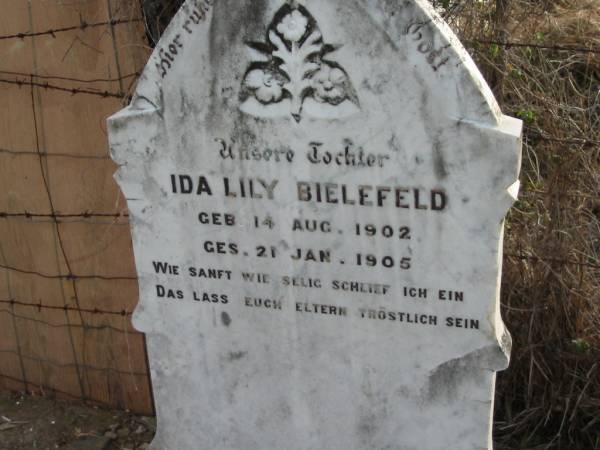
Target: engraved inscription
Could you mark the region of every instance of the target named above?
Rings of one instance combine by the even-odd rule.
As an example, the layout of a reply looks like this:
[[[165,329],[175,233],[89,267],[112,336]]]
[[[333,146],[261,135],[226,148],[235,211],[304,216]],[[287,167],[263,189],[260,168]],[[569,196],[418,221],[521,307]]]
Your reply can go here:
[[[159,59],[155,66],[161,78],[165,78],[172,67],[175,61],[182,51],[184,47],[183,38],[181,33],[174,36],[170,41],[163,45],[158,50]],[[195,5],[190,8],[189,14],[183,24],[182,29],[188,34],[192,34],[194,30],[192,25],[198,25],[205,20],[207,14],[213,4],[214,0],[196,0]]]

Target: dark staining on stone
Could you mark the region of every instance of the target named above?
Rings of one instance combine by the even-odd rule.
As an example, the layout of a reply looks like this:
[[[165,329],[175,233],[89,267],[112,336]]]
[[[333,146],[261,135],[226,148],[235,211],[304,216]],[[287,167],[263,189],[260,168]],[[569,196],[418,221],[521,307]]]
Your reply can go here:
[[[124,129],[126,125],[126,121],[125,121],[121,119],[110,120],[110,125],[112,129],[112,130],[117,131]]]
[[[450,401],[455,400],[461,387],[467,383],[482,386],[487,384],[486,378],[492,373],[506,368],[508,364],[508,358],[501,346],[492,346],[492,345],[472,352],[460,358],[454,359],[438,366],[429,375],[426,386],[422,389],[422,397],[424,401],[431,403],[438,403],[441,401]]]
[[[469,123],[463,123],[463,125],[471,127],[470,129],[472,133],[477,133],[477,141],[468,147],[468,153],[471,161],[482,159],[489,157],[490,151],[493,147],[493,142],[490,140],[488,135],[477,128],[477,126]]]
[[[228,313],[226,312],[222,312],[221,315],[221,319],[223,324],[227,327],[229,327],[232,321],[232,320]]]
[[[462,358],[449,361],[437,367],[428,378],[427,384],[423,393],[424,400],[431,403],[438,403],[444,400],[454,400],[462,383],[476,376],[476,372]]]
[[[232,141],[237,143],[247,149],[250,145],[255,144],[257,139],[255,134],[244,120],[237,120],[233,125],[230,135]],[[239,118],[243,119],[246,115],[240,113]]]
[[[160,114],[162,114],[162,112],[158,106],[147,97],[143,95],[139,94],[136,94],[132,103],[135,108],[138,109],[144,110],[149,109],[151,109],[147,107],[150,106]]]
[[[381,33],[380,35],[383,39],[378,43],[376,49],[378,55],[372,55],[373,57],[380,56],[384,47],[384,44],[386,44],[396,51],[398,51],[400,47],[398,45],[393,36],[390,35],[388,31],[389,29],[389,24],[387,23],[380,24],[371,18],[369,14],[364,15],[371,20],[371,25],[375,27]],[[360,20],[363,18],[357,18],[357,24],[360,24]],[[406,58],[402,58],[403,60]]]
[[[363,417],[360,421],[358,425],[358,429],[360,437],[363,442],[370,443],[375,434],[377,430],[377,423],[378,421],[376,415],[370,413],[370,415]]]
[[[180,105],[179,109],[183,116],[186,117],[192,116],[196,116],[198,112],[198,107],[190,99],[185,89],[181,88],[180,91]]]
[[[165,377],[165,374],[163,370],[157,365],[157,367],[153,368],[153,376],[154,376],[158,379]]]
[[[422,123],[427,124],[431,122],[432,113],[430,113],[429,100],[430,102],[429,91],[430,89],[424,79],[419,70],[415,69],[412,72],[412,77],[418,85],[420,89],[419,101],[418,103],[419,113]]]
[[[248,353],[249,352],[242,351],[239,351],[235,352],[230,352],[228,355],[228,360],[231,362],[237,361],[243,359]]]
[[[361,86],[363,89],[373,93],[377,95],[383,94],[385,92],[384,87],[384,83],[381,83],[377,82],[374,84],[371,83],[371,80],[367,79],[366,79],[362,81]]]
[[[442,146],[441,142],[436,138],[433,145],[434,168],[434,172],[436,176],[439,180],[444,180],[448,175],[446,164],[443,153]]]
[[[232,143],[235,143],[239,148],[250,149],[260,146],[259,145],[256,133],[248,123],[248,119],[255,119],[254,117],[242,113],[239,109],[236,111],[237,119],[233,123],[233,125],[229,135]]]
[[[216,93],[229,86],[220,86],[221,82],[229,79],[231,74],[240,69],[228,65],[238,63],[237,58],[230,58],[233,49],[240,48],[242,43],[240,40],[251,40],[255,35],[264,33],[264,22],[266,18],[269,0],[255,0],[243,2],[242,6],[240,0],[221,0],[215,3],[213,17],[210,25],[209,38],[209,56],[211,71],[210,92]],[[211,95],[210,113],[209,117],[217,124],[222,122],[219,116],[226,108],[222,108],[228,97]]]
[[[284,420],[289,418],[291,417],[293,413],[292,409],[288,403],[283,402],[278,405],[277,409],[279,413],[279,417]]]
[[[395,74],[392,70],[386,70],[385,72],[383,71],[379,74],[370,78],[365,78],[361,84],[364,88],[377,95],[385,95],[389,91],[393,78]]]
[[[214,30],[211,27],[211,52],[222,50],[227,50],[230,46],[235,44],[240,37],[245,40],[253,39],[264,34],[264,24],[268,19],[268,0],[253,0],[250,2],[246,1],[244,6],[240,6],[240,0],[220,0],[216,5],[215,16],[215,20],[213,24]],[[220,43],[213,39],[213,33],[223,37]],[[213,56],[219,58],[218,53]]]
[[[401,144],[398,139],[398,138],[394,132],[388,141],[388,143],[390,150],[391,150],[398,153],[401,152]]]

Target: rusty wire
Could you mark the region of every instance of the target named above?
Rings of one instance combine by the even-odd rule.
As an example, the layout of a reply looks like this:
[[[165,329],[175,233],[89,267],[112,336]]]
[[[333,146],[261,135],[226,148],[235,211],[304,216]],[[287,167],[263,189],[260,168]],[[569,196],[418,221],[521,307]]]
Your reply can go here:
[[[99,27],[120,25],[121,24],[129,24],[139,22],[143,22],[143,19],[137,18],[130,19],[112,19],[108,21],[89,23],[83,20],[77,25],[67,27],[57,28],[36,32],[24,32],[6,35],[0,35],[0,40],[15,39],[22,39],[47,35],[54,37],[58,34],[78,30],[82,31]]]
[[[94,28],[108,27],[115,47],[117,75],[112,77],[98,77],[86,79],[55,74],[43,74],[4,70],[0,72],[0,85],[11,85],[20,88],[30,96],[33,120],[32,135],[35,139],[35,149],[23,151],[9,148],[0,148],[0,153],[11,157],[36,156],[49,211],[44,213],[16,212],[7,212],[0,214],[1,219],[49,220],[53,225],[58,252],[66,267],[66,272],[50,274],[11,266],[4,256],[0,267],[7,275],[9,298],[0,300],[0,304],[5,305],[0,312],[11,317],[16,348],[9,351],[18,358],[21,372],[18,380],[0,372],[0,378],[21,382],[27,391],[38,390],[52,392],[89,403],[102,403],[90,398],[88,371],[104,372],[108,375],[126,375],[143,378],[150,385],[148,372],[134,372],[131,366],[131,357],[128,353],[129,371],[111,367],[98,367],[88,363],[87,333],[103,331],[123,334],[130,352],[128,336],[140,334],[127,328],[130,324],[131,312],[125,309],[113,310],[106,308],[82,307],[79,283],[87,280],[98,281],[138,281],[136,276],[115,276],[96,274],[75,274],[64,242],[66,230],[63,224],[101,219],[114,220],[113,225],[120,219],[124,219],[127,225],[128,214],[123,212],[97,212],[83,211],[70,214],[57,211],[51,194],[46,162],[47,158],[69,158],[87,160],[110,160],[108,153],[98,155],[49,152],[42,148],[40,140],[42,112],[38,110],[36,103],[41,90],[49,90],[72,95],[86,95],[100,98],[117,99],[125,104],[130,98],[131,87],[123,84],[127,79],[136,82],[139,72],[122,74],[119,59],[114,26],[142,22],[139,18],[113,18],[112,6],[109,1],[108,12],[110,20],[99,22],[88,22],[83,19],[76,25],[39,31],[30,31],[0,36],[0,40],[33,38],[46,35],[56,38],[67,32],[86,32]],[[28,321],[37,326],[67,330],[72,354],[72,361],[67,363],[25,354],[21,349],[22,331],[16,321]],[[26,301],[14,298],[11,291],[10,272],[63,281],[71,288],[68,296],[63,289],[61,306],[55,297],[52,301]],[[58,386],[51,387],[31,380],[27,373],[25,362],[34,362],[60,370],[71,369],[76,370],[79,387],[79,393],[67,393]],[[48,321],[44,314],[50,311],[64,313],[64,321]],[[95,88],[95,83],[119,83],[119,89]],[[76,350],[73,333],[76,329],[81,330],[82,341],[76,342],[80,349]],[[24,309],[33,311],[32,317],[17,313],[15,309]],[[105,317],[109,323],[99,324],[93,322],[93,317]],[[120,317],[125,327],[117,327],[113,321]],[[142,351],[146,352],[145,342],[142,338]],[[0,353],[8,354],[4,348]]]
[[[476,44],[495,45],[503,47],[507,49],[514,48],[532,48],[544,50],[561,51],[576,53],[589,53],[600,54],[600,48],[592,46],[588,47],[574,46],[561,43],[554,43],[550,44],[526,42],[492,40],[488,39],[472,39],[474,40],[463,41],[465,44],[472,45]]]
[[[68,322],[62,323],[53,323],[38,317],[31,317],[16,313],[8,309],[0,308],[0,314],[6,314],[11,316],[16,319],[35,323],[42,326],[52,328],[78,328],[83,329],[84,326],[80,324]],[[110,331],[122,334],[126,334],[143,336],[143,334],[134,330],[127,328],[121,328],[110,324],[94,325],[87,324],[85,328],[89,331]],[[45,309],[50,309],[43,305],[40,307],[33,304],[24,307],[30,307],[42,317]],[[90,312],[88,313],[101,316],[105,313],[101,312]],[[132,314],[130,313],[120,314],[123,317],[130,318]],[[20,306],[19,304],[8,302],[11,307],[16,306]],[[116,316],[116,314],[109,314],[109,316]],[[1,305],[5,301],[0,301]],[[59,310],[64,311],[62,307]],[[89,312],[83,311],[85,313]]]
[[[41,302],[36,303],[34,302],[25,302],[12,299],[8,300],[4,299],[0,299],[0,304],[3,304],[13,306],[22,306],[37,309],[39,312],[45,309],[50,310],[70,312],[78,312],[97,315],[130,316],[132,313],[124,309],[120,311],[103,310],[98,308],[83,308],[76,306],[71,306],[66,304],[62,306],[56,306],[44,304]]]
[[[116,98],[123,99],[128,95],[123,92],[97,91],[96,90],[77,88],[67,88],[51,84],[47,82],[42,83],[31,80],[33,79],[27,80],[16,79],[14,80],[0,79],[0,83],[15,85],[20,87],[24,86],[31,87],[37,87],[45,89],[66,92],[73,95],[82,94],[92,95],[104,98]]]

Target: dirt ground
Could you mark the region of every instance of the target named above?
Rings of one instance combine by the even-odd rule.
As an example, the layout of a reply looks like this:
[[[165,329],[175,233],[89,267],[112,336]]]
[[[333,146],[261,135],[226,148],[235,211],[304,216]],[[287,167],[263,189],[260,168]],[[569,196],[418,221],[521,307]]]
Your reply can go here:
[[[114,411],[44,398],[0,392],[0,450],[50,450],[54,449],[75,450],[136,450],[147,449],[155,433],[156,423],[154,418],[136,416],[126,412]]]

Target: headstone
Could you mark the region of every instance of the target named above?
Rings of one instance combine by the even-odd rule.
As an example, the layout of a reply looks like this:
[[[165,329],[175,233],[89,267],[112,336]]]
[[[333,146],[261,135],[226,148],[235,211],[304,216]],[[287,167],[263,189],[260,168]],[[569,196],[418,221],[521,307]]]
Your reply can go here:
[[[146,333],[158,421],[153,449],[262,450],[349,450],[354,449],[455,450],[490,449],[495,373],[507,367],[510,339],[502,323],[499,308],[503,220],[518,191],[521,122],[502,115],[486,83],[454,35],[425,0],[358,0],[188,0],[171,23],[142,75],[131,105],[110,119],[111,151],[119,167],[116,177],[129,203],[141,298],[134,315],[134,326]]]

